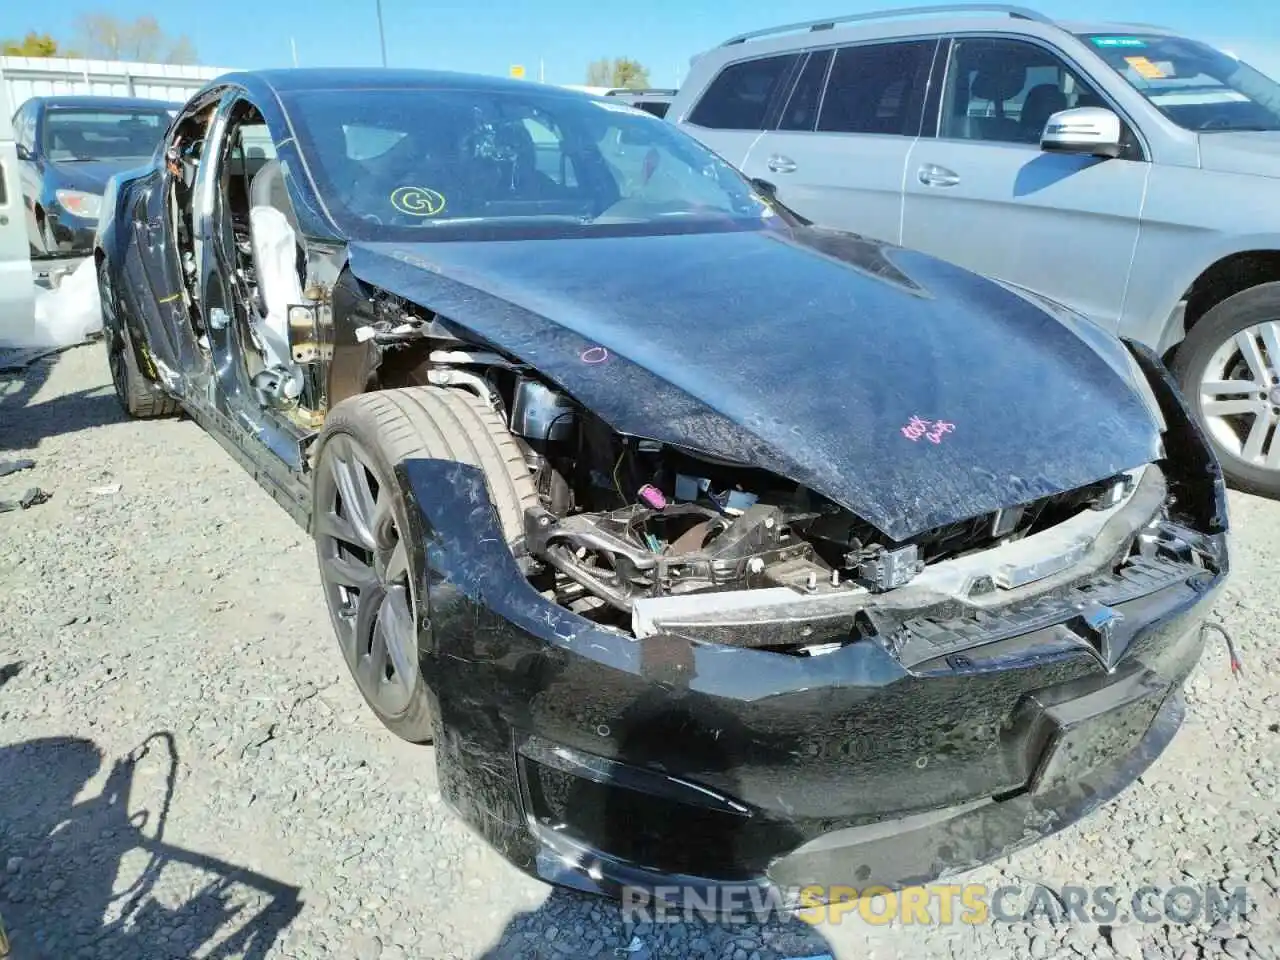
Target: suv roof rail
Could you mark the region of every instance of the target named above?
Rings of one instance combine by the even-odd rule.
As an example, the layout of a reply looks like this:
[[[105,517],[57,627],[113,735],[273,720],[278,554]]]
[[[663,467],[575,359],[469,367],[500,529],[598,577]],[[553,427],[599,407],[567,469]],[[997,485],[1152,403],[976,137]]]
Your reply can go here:
[[[644,95],[651,96],[658,95],[675,96],[678,92],[677,90],[668,88],[614,88],[605,92],[604,96],[635,95]]]
[[[734,36],[720,45],[728,46],[767,36],[804,30],[817,31],[831,29],[840,24],[913,16],[950,13],[1004,13],[1015,19],[1024,19],[1048,25],[1055,25],[1053,20],[1032,9],[1014,5],[990,3],[957,3],[925,6],[896,8],[795,23],[758,30]]]

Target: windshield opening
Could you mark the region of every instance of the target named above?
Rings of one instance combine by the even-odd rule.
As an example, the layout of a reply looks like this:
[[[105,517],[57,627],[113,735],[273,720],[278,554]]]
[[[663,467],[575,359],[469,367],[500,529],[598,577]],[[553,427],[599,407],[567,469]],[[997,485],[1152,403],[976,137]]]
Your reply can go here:
[[[285,98],[303,153],[323,198],[339,226],[356,238],[439,239],[457,234],[457,228],[482,225],[487,234],[543,230],[554,223],[588,234],[594,229],[688,229],[693,225],[729,229],[762,224],[772,212],[739,174],[702,145],[651,115],[617,103],[531,88],[527,91],[471,89],[415,89],[308,91]]]
[[[1201,131],[1280,130],[1280,84],[1236,58],[1200,42],[1178,37],[1149,35],[1090,34],[1083,37],[1103,59],[1169,119],[1187,129]]]
[[[45,113],[42,142],[44,154],[52,161],[89,160],[106,160],[144,158],[151,155],[169,123],[170,114],[163,110],[111,109],[92,109],[52,107]]]

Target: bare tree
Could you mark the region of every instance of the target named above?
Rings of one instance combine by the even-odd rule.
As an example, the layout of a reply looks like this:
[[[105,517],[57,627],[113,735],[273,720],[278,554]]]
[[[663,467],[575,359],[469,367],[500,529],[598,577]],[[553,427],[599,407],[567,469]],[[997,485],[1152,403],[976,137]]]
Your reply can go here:
[[[624,57],[614,59],[602,58],[589,64],[587,72],[587,86],[636,89],[647,87],[650,81],[647,68],[637,61]]]
[[[187,36],[170,37],[163,29],[155,17],[146,14],[129,23],[107,13],[92,13],[80,16],[76,26],[77,36],[87,56],[103,59],[183,64],[196,62],[196,54],[193,44]]]
[[[605,58],[590,63],[587,70],[586,82],[588,86],[603,87],[611,86],[612,72],[612,64],[609,59]]]

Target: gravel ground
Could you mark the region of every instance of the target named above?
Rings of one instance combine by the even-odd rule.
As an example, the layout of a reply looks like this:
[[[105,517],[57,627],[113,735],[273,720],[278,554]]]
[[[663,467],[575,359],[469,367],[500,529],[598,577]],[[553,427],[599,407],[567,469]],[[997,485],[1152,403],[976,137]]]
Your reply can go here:
[[[541,886],[505,865],[454,819],[440,802],[430,748],[406,746],[378,727],[346,676],[330,634],[309,541],[219,447],[190,421],[126,422],[114,402],[101,347],[87,345],[0,378],[0,455],[33,457],[36,468],[0,480],[0,501],[38,485],[53,494],[48,502],[0,516],[0,905],[17,958],[320,958],[711,957],[751,960],[831,954],[844,958],[1124,958],[1279,957],[1280,621],[1275,583],[1280,566],[1280,504],[1232,495],[1235,574],[1217,613],[1234,635],[1247,672],[1233,680],[1222,644],[1211,644],[1190,684],[1187,722],[1169,750],[1139,783],[1085,823],[962,880],[990,884],[1113,885],[1122,899],[1143,885],[1249,886],[1249,912],[1218,923],[1009,923],[873,926],[852,915],[842,923],[624,925],[616,905]]]

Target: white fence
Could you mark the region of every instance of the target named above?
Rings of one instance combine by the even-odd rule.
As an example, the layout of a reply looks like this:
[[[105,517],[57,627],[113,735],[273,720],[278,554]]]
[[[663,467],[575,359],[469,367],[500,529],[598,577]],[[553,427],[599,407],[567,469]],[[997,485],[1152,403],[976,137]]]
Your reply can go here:
[[[61,58],[0,57],[0,75],[7,90],[10,106],[15,109],[32,96],[73,95],[91,95],[137,97],[182,103],[207,82],[233,68]]]

